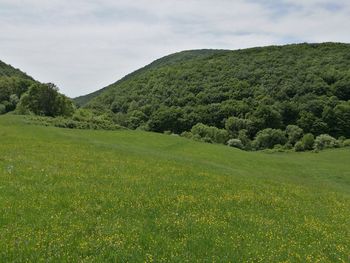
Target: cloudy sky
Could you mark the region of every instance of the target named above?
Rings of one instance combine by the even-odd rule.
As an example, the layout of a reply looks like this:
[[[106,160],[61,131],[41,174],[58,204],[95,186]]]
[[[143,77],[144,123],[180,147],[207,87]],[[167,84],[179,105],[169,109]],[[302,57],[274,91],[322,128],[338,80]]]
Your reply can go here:
[[[94,91],[114,82],[123,76],[165,55],[182,50],[207,48],[232,49],[278,44],[308,42],[350,42],[350,0],[192,0],[20,0],[0,0],[0,60],[21,69],[39,81],[56,83],[64,94],[73,97]]]

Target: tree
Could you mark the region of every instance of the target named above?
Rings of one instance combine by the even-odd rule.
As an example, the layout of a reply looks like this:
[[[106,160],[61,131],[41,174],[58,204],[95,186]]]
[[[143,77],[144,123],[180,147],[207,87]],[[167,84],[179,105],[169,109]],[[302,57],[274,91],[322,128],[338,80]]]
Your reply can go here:
[[[21,113],[31,112],[37,115],[49,116],[53,117],[58,116],[71,116],[74,112],[74,107],[73,103],[70,99],[63,95],[58,92],[58,88],[53,84],[41,84],[37,83],[32,85],[29,89],[21,98],[18,107],[18,111]]]
[[[178,134],[182,132],[183,128],[182,129],[183,123],[183,113],[181,109],[176,107],[170,107],[172,108],[165,107],[163,107],[160,109],[152,115],[149,121],[149,126],[152,131],[161,132],[168,131],[168,130],[174,133]]]
[[[344,102],[338,105],[334,108],[334,113],[336,125],[338,132],[336,135],[337,136],[344,136],[348,138],[350,137],[350,101],[346,102]]]
[[[128,113],[127,124],[128,128],[135,129],[142,125],[145,121],[146,121],[147,117],[142,111],[136,110],[134,110]]]
[[[244,129],[247,130],[248,128],[252,123],[251,121],[247,119],[243,119],[235,117],[231,117],[226,120],[225,125],[226,130],[230,132],[233,135],[238,135],[238,133],[239,131]]]
[[[350,75],[345,75],[341,80],[337,81],[334,85],[334,93],[339,99],[347,101],[348,100],[350,100]]]
[[[301,117],[297,122],[298,126],[300,126],[305,132],[309,132],[314,134],[317,135],[328,132],[330,130],[329,129],[328,125],[319,118],[314,115],[313,113],[304,111],[301,113]]]
[[[261,127],[259,128],[280,128],[282,124],[282,117],[281,115],[274,107],[266,105],[262,105],[260,106],[259,106],[254,114],[254,118],[255,116],[259,121],[260,119]]]

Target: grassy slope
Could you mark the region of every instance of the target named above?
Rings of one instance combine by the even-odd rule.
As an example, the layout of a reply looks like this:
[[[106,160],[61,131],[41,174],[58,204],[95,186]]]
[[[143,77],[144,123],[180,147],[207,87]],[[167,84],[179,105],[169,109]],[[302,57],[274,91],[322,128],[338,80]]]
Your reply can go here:
[[[315,153],[289,153],[273,154],[244,152],[223,146],[198,143],[177,137],[133,131],[120,131],[116,132],[72,130],[26,125],[20,117],[7,115],[0,118],[0,261],[104,261],[108,260],[127,261],[210,261],[256,262],[260,260],[267,262],[287,261],[294,262],[347,262],[350,254],[349,242],[350,238],[350,148]]]

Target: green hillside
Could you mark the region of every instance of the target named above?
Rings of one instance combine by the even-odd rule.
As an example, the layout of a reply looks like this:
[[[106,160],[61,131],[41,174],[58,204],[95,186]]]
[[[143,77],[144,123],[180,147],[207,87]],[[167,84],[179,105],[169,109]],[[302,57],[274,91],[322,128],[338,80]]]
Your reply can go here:
[[[224,50],[203,50],[182,52],[165,57],[129,75],[117,82],[87,97],[81,97],[78,101],[86,107],[103,112],[113,112],[116,123],[133,129],[137,128],[159,132],[170,131],[178,134],[190,130],[194,125],[201,123],[219,128],[225,128],[229,118],[233,117],[245,124],[243,128],[252,140],[260,130],[270,128],[283,130],[289,125],[297,125],[307,133],[317,135],[326,133],[336,137],[350,137],[350,102],[350,44],[325,43],[323,44],[304,44],[266,47],[232,51]]]
[[[165,66],[174,65],[182,61],[201,58],[205,58],[211,55],[217,54],[226,52],[223,50],[196,50],[192,51],[189,51],[173,54],[157,60],[146,66],[129,74],[122,79],[113,84],[102,89],[96,91],[92,93],[74,98],[74,101],[80,106],[84,106],[90,102],[91,100],[100,95],[104,92],[115,86],[123,83],[126,81],[131,80],[136,77],[143,73],[147,73],[150,70]]]
[[[349,242],[350,238],[350,148],[328,150],[317,153],[282,153],[246,152],[224,146],[199,143],[179,137],[139,131],[100,131],[74,130],[28,125],[22,116],[2,115],[0,122],[0,262],[245,262],[347,262],[350,254]]]
[[[24,79],[28,79],[33,80],[32,78],[25,73],[20,70],[13,67],[12,66],[5,63],[1,61],[0,62],[0,78],[7,77],[16,77]]]
[[[0,114],[2,114],[14,110],[21,96],[28,90],[29,86],[36,82],[34,79],[23,72],[1,61],[0,62]]]

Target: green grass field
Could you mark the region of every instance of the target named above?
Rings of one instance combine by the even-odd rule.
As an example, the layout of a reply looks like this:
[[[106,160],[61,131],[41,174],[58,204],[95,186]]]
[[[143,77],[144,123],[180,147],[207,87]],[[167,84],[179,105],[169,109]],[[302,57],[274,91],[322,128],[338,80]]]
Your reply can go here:
[[[246,152],[223,146],[200,143],[174,136],[134,131],[96,131],[63,129],[26,124],[22,116],[0,116],[0,262],[219,262],[350,262],[350,149],[346,148],[315,153],[280,153]]]

